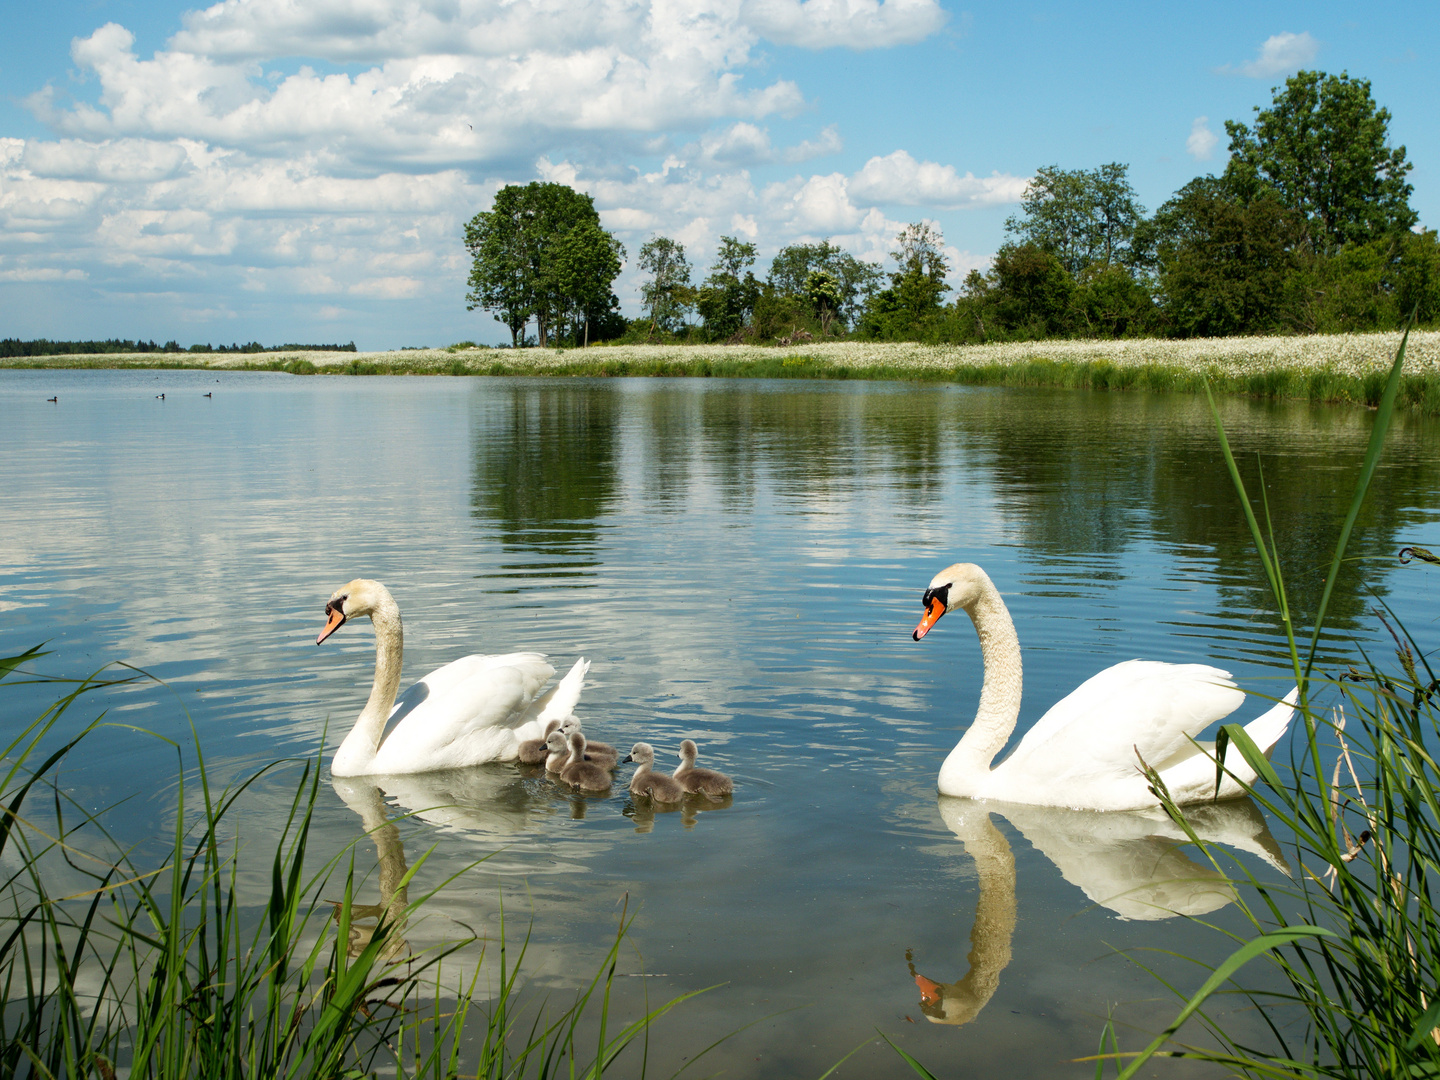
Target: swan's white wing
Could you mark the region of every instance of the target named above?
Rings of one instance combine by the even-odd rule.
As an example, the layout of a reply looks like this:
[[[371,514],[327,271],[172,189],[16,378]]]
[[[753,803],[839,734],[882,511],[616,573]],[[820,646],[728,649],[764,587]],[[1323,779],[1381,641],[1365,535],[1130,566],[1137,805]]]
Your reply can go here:
[[[1028,731],[1012,755],[996,770],[1017,770],[1030,777],[1045,777],[1056,785],[1102,783],[1112,779],[1134,778],[1138,765],[1137,754],[1158,767],[1179,755],[1193,752],[1192,736],[1231,713],[1245,698],[1225,671],[1205,665],[1132,660],[1101,671],[1055,705]]]
[[[526,711],[555,672],[541,654],[519,653],[500,656],[467,656],[436,670],[406,691],[392,712],[392,723],[376,756],[377,771],[396,773],[467,765],[514,754],[514,727],[525,720]]]

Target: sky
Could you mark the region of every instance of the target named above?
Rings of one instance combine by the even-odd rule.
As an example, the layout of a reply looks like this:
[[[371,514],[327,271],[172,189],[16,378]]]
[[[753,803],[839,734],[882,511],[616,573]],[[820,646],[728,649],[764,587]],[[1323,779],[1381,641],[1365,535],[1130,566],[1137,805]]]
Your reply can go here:
[[[638,248],[657,233],[681,240],[699,281],[722,234],[755,242],[759,277],[783,245],[827,239],[863,258],[883,262],[905,223],[926,220],[943,231],[953,284],[991,259],[1035,169],[1121,162],[1149,211],[1195,176],[1224,169],[1227,120],[1248,121],[1295,70],[1316,69],[1370,79],[1375,100],[1391,112],[1391,143],[1406,146],[1421,225],[1440,223],[1440,143],[1430,63],[1440,39],[1440,5],[1429,3],[961,3],[935,0],[229,0],[204,8],[161,0],[0,1],[0,337],[282,344],[355,341],[362,350],[510,340],[488,312],[466,310],[464,226],[507,182],[560,181],[587,193],[631,256],[616,288],[626,315],[639,315]]]

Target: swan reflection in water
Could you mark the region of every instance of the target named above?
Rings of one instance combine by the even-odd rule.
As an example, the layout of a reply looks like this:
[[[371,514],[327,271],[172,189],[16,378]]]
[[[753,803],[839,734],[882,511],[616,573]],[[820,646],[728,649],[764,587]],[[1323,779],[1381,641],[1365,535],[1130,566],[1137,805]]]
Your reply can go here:
[[[372,939],[381,916],[400,921],[408,904],[407,888],[399,886],[408,870],[400,831],[393,818],[408,815],[442,829],[459,832],[490,847],[512,843],[542,818],[557,813],[556,790],[542,778],[538,781],[505,764],[442,772],[394,776],[332,777],[332,786],[343,802],[360,817],[364,831],[370,835],[377,849],[380,898],[379,904],[353,904],[348,952],[356,957]],[[382,959],[394,961],[408,950],[403,921],[393,932]],[[504,864],[493,859],[486,864],[493,869],[504,869]]]
[[[975,861],[979,890],[967,973],[958,981],[940,984],[916,971],[911,950],[905,953],[910,973],[921,993],[921,1012],[933,1023],[960,1025],[973,1020],[997,990],[1001,973],[1009,962],[1017,912],[1015,860],[1009,844],[991,820],[991,812],[1000,814],[1094,903],[1125,919],[1151,921],[1180,916],[1199,916],[1218,909],[1237,899],[1232,885],[1218,869],[1185,853],[1188,837],[1163,811],[1096,812],[939,796],[940,815]],[[1187,807],[1187,819],[1201,840],[1253,854],[1288,875],[1288,866],[1259,809],[1247,798]]]
[[[347,953],[351,959],[356,959],[371,941],[382,917],[394,926],[380,958],[383,962],[393,962],[409,950],[408,942],[404,939],[405,925],[404,917],[408,902],[408,885],[401,885],[408,870],[399,829],[389,820],[382,791],[366,780],[334,778],[332,782],[337,793],[350,809],[360,816],[364,829],[375,843],[378,859],[380,904],[352,904]],[[336,903],[334,917],[338,924],[341,915],[340,904]]]

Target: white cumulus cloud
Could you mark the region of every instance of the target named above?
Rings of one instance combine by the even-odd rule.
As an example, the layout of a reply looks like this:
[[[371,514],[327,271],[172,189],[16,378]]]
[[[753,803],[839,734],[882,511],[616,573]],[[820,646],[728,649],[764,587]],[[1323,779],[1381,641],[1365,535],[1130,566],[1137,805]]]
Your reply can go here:
[[[1266,39],[1261,46],[1255,59],[1234,67],[1227,65],[1218,70],[1228,73],[1232,72],[1255,78],[1266,78],[1291,74],[1314,63],[1322,44],[1308,33],[1281,32]]]
[[[898,150],[886,156],[871,158],[853,179],[851,189],[859,197],[874,202],[953,209],[1020,202],[1029,178],[997,173],[978,178],[968,172],[962,175],[953,166],[918,161],[906,151]]]
[[[1199,116],[1194,119],[1191,129],[1186,141],[1187,152],[1198,161],[1206,161],[1211,160],[1215,148],[1219,141],[1219,136],[1208,128],[1208,116]]]
[[[843,46],[855,49],[883,47],[916,42],[934,33],[944,25],[947,16],[936,0],[760,0],[746,0],[742,7],[742,18],[759,33],[773,42],[812,48]]]

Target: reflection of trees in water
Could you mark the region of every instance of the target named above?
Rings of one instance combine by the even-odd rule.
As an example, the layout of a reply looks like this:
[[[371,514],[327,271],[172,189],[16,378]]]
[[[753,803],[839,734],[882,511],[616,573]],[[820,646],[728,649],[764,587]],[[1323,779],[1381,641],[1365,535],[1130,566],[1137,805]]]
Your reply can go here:
[[[886,386],[868,385],[858,389],[826,387],[728,387],[704,393],[699,407],[700,443],[720,491],[722,505],[727,511],[746,512],[753,508],[756,490],[762,476],[773,477],[780,497],[804,500],[849,492],[857,480],[873,481],[877,473],[894,479],[890,487],[901,502],[914,506],[940,494],[944,465],[944,400],[951,396],[945,389],[918,393]]]
[[[721,514],[749,515],[765,488],[782,504],[804,510],[881,488],[901,508],[991,499],[1044,582],[1050,565],[1058,583],[1122,576],[1124,556],[1141,544],[1163,544],[1219,582],[1218,614],[1200,616],[1194,632],[1252,641],[1270,636],[1273,607],[1218,446],[1208,406],[1198,398],[1165,395],[755,383],[658,383],[641,388],[562,382],[497,388],[484,398],[489,411],[476,427],[474,514],[493,525],[507,549],[537,553],[570,567],[592,561],[601,521],[629,482],[636,496],[659,510],[682,511],[714,492]],[[1226,427],[1253,494],[1259,492],[1258,453],[1276,539],[1301,623],[1313,613],[1371,427],[1368,411],[1227,400],[1220,403]],[[1358,524],[1359,554],[1387,553],[1428,502],[1434,483],[1432,426],[1414,419],[1398,424]],[[1332,629],[1343,635],[1365,624],[1364,565],[1351,564],[1332,604]],[[621,481],[622,446],[634,469]]]
[[[485,395],[486,414],[474,425],[472,514],[494,528],[506,549],[554,556],[564,568],[596,564],[592,556],[601,519],[616,495],[619,484],[616,457],[621,417],[618,396],[609,388],[595,388],[585,384],[559,383],[540,387],[517,385]]]
[[[1269,612],[1274,608],[1203,400],[1130,394],[1045,393],[1025,396],[1023,409],[1008,395],[977,395],[966,413],[961,439],[964,455],[989,470],[1002,491],[1002,507],[1023,519],[1026,547],[1043,559],[1092,552],[1117,554],[1141,541],[1174,545],[1218,563],[1222,612]],[[1261,494],[1260,468],[1277,544],[1291,589],[1291,607],[1303,620],[1314,612],[1369,437],[1371,414],[1361,411],[1227,400],[1221,404],[1222,418],[1252,497]],[[1410,516],[1405,509],[1428,501],[1434,470],[1423,447],[1434,442],[1422,424],[1397,435],[1372,488],[1357,525],[1358,554],[1388,553]],[[1362,621],[1369,600],[1361,590],[1364,566],[1349,564],[1331,607],[1331,627],[1349,631]]]

